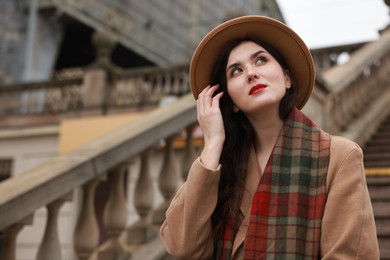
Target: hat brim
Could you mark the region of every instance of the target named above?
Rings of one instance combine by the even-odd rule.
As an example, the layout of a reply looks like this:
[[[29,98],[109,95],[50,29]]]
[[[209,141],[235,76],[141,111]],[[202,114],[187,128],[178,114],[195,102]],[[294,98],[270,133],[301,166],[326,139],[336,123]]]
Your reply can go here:
[[[199,94],[206,86],[210,84],[211,74],[220,53],[231,41],[236,39],[253,38],[267,43],[277,50],[287,62],[290,72],[295,79],[299,90],[299,95],[296,102],[297,108],[301,109],[310,97],[315,81],[315,70],[313,58],[308,48],[301,38],[291,29],[284,24],[274,19],[268,17],[251,15],[237,18],[228,21],[221,24],[208,33],[202,40],[197,47],[194,53],[191,61],[189,73],[191,90],[196,100]]]

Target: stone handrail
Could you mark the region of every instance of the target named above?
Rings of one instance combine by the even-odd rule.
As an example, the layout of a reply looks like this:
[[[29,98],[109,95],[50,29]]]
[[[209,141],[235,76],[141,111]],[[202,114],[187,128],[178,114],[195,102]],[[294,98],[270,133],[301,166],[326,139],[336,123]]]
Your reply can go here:
[[[196,121],[196,114],[195,103],[190,93],[173,104],[150,112],[142,118],[119,129],[95,141],[69,153],[55,158],[27,172],[4,181],[0,183],[0,229],[4,234],[5,244],[0,259],[15,259],[15,243],[17,235],[22,226],[31,222],[31,217],[37,209],[46,206],[48,210],[48,218],[45,234],[36,259],[61,259],[61,251],[59,247],[57,225],[58,211],[63,202],[70,199],[69,195],[76,189],[82,188],[83,198],[80,206],[81,212],[74,232],[74,249],[80,259],[89,259],[93,253],[97,254],[99,259],[112,259],[113,255],[121,255],[128,258],[130,253],[123,248],[118,241],[121,233],[125,232],[127,215],[123,178],[131,160],[135,157],[141,157],[141,167],[133,198],[135,207],[140,217],[140,223],[135,227],[130,227],[128,240],[137,243],[142,243],[146,239],[144,234],[151,234],[146,231],[152,224],[146,220],[153,214],[153,223],[161,224],[163,220],[168,201],[176,190],[180,176],[174,168],[173,137],[182,130],[187,130],[187,141],[182,168],[186,173],[195,156],[192,138],[193,125]],[[105,176],[110,179],[111,186],[109,198],[105,210],[105,225],[110,238],[104,249],[97,250],[99,232],[94,214],[93,197],[96,186]],[[164,161],[158,182],[160,191],[166,201],[159,208],[153,209],[153,191],[148,164],[150,152],[161,140],[165,140]],[[129,235],[134,231],[136,235]]]

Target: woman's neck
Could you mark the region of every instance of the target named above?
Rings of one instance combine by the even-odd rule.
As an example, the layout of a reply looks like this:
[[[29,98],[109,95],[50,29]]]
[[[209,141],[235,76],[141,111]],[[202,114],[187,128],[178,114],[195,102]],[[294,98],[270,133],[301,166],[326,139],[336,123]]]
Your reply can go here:
[[[280,119],[278,110],[271,113],[266,113],[258,114],[255,116],[248,116],[248,119],[253,127],[255,136],[254,145],[257,152],[263,151],[267,152],[273,148],[283,126],[283,121]]]

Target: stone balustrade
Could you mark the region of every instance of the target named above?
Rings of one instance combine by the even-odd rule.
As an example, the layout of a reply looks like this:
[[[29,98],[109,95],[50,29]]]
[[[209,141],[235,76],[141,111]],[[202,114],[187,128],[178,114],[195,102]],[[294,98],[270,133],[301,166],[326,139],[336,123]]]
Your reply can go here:
[[[351,124],[369,110],[371,105],[375,103],[374,101],[389,92],[390,83],[390,79],[388,75],[390,75],[390,31],[385,31],[379,40],[371,43],[367,44],[353,54],[347,63],[331,68],[323,73],[323,78],[330,93],[325,104],[326,112],[326,127],[329,132],[337,134],[341,134],[346,131],[348,131]],[[384,109],[389,107],[387,104]],[[377,118],[379,122],[381,118]],[[364,140],[359,141],[364,142]]]
[[[15,260],[15,243],[18,233],[24,225],[31,224],[35,210],[45,206],[48,212],[44,235],[37,254],[37,259],[62,259],[58,233],[58,212],[65,201],[74,200],[73,192],[80,189],[79,209],[80,209],[74,231],[74,251],[79,259],[133,259],[137,254],[145,254],[141,246],[152,242],[159,245],[151,254],[164,256],[165,252],[158,240],[158,228],[161,224],[170,199],[183,180],[175,165],[178,160],[174,143],[181,132],[186,132],[186,145],[182,151],[183,169],[188,170],[188,165],[196,158],[192,132],[196,117],[195,103],[190,93],[173,104],[154,110],[140,119],[72,152],[53,159],[29,171],[0,183],[0,228],[3,232],[5,240],[0,259],[5,260]],[[132,195],[136,211],[140,218],[134,225],[128,226],[128,206],[130,202],[126,200],[126,191],[124,187],[124,177],[134,158],[140,158],[139,176]],[[97,221],[94,203],[94,196],[97,185],[106,180],[110,182],[109,196],[104,208],[103,221],[108,240],[102,245],[98,246],[100,231]],[[158,190],[153,189],[150,167],[150,154],[157,151],[163,155],[163,162],[158,179]],[[155,205],[155,192],[161,193],[164,200],[162,204]],[[164,139],[163,150],[159,149]]]
[[[148,106],[155,106],[164,96],[169,95],[181,96],[190,92],[188,81],[188,66],[178,66],[164,69],[160,68],[149,68],[125,70],[113,67],[106,69],[92,66],[84,69],[74,69],[66,70],[56,73],[52,80],[47,82],[39,82],[24,84],[0,85],[0,117],[23,116],[28,116],[35,115],[42,116],[46,115],[70,113],[78,113],[85,110],[100,109],[102,113],[107,113],[110,109],[127,108],[137,108]]]
[[[117,71],[113,76],[115,82],[110,106],[114,107],[129,106],[138,107],[147,104],[157,104],[161,99],[167,95],[181,96],[190,92],[188,74],[188,66],[178,66],[176,67],[172,67],[168,69],[152,69],[148,68],[140,69],[135,69],[124,71]]]
[[[0,86],[0,117],[19,115],[44,114],[65,112],[69,110],[79,109],[83,107],[82,98],[82,78],[72,78],[58,81],[54,80],[50,82],[41,82],[15,85],[17,84]]]

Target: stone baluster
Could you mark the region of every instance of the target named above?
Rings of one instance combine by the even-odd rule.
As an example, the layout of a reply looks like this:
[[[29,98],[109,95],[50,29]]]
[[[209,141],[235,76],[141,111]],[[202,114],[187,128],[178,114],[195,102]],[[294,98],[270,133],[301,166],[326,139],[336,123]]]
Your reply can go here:
[[[165,96],[166,95],[172,95],[173,93],[171,80],[171,76],[168,71],[163,71],[164,86],[163,87]]]
[[[383,57],[381,61],[380,68],[380,76],[379,76],[381,81],[383,85],[387,87],[390,83],[390,77],[387,76],[390,75],[390,54],[387,54],[387,56]]]
[[[178,95],[178,96],[183,94],[184,92],[181,90],[183,89],[182,86],[182,79],[181,72],[178,68],[174,73],[175,81],[175,94]]]
[[[344,124],[344,114],[343,97],[343,92],[341,92],[337,94],[337,100],[335,108],[337,109],[337,122],[340,129],[342,129]]]
[[[331,128],[333,129],[332,133],[336,134],[337,133],[341,130],[342,126],[342,115],[340,107],[341,99],[339,94],[337,94],[332,97],[333,103],[332,110],[330,114],[333,123],[332,124],[333,127]]]
[[[141,77],[138,76],[134,78],[134,92],[135,104],[139,106],[143,104],[145,100],[144,100],[146,97],[143,87],[143,81]]]
[[[329,101],[329,106],[327,112],[326,111],[327,117],[327,124],[328,128],[327,129],[330,133],[335,134],[338,132],[338,128],[335,116],[335,101],[333,96],[330,96]]]
[[[21,221],[10,226],[3,230],[3,244],[0,253],[0,259],[3,260],[16,260],[16,240],[19,233],[25,225],[31,225],[33,222],[33,215],[30,215]]]
[[[120,235],[126,229],[128,211],[125,197],[124,184],[124,180],[125,174],[128,168],[129,162],[124,162],[109,171],[108,176],[110,183],[110,192],[108,200],[104,210],[104,222],[109,238],[107,242],[102,247],[97,254],[97,260],[126,259],[130,259],[131,255],[130,253],[125,251],[119,240]]]
[[[350,93],[352,93],[357,90],[355,86],[351,86],[351,87],[347,89],[344,91],[345,105],[345,113],[344,128],[347,128],[349,125],[354,119],[354,112],[356,108],[357,107],[354,107],[353,99],[353,95]]]
[[[61,248],[59,239],[58,230],[58,221],[59,211],[64,202],[71,200],[73,194],[69,194],[69,195],[65,197],[55,201],[47,205],[47,221],[45,230],[43,238],[39,247],[36,259],[43,260],[49,260],[56,259],[61,260],[62,258]]]
[[[176,166],[174,160],[174,156],[173,143],[174,137],[172,136],[167,138],[165,147],[164,148],[164,159],[162,169],[159,176],[158,183],[159,189],[165,200],[159,207],[155,210],[153,218],[153,223],[157,224],[161,224],[165,219],[165,213],[169,205],[171,199],[176,191],[178,183],[178,174],[176,170]]]
[[[390,77],[387,76],[390,75],[390,57],[384,61],[382,62],[381,71],[381,79],[383,83],[387,88],[390,83]]]
[[[368,78],[364,76],[362,71],[362,73],[356,81],[351,84],[353,86],[353,90],[350,91],[351,95],[353,93],[358,93],[359,97],[359,104],[355,110],[357,113],[361,112],[363,108],[367,106],[370,102],[372,97],[371,95],[373,94],[372,89],[368,86],[369,82]],[[366,91],[369,89],[371,91]]]
[[[376,97],[382,93],[383,93],[383,85],[381,84],[381,80],[378,75],[379,73],[379,69],[375,67],[373,67],[372,70],[372,76],[368,78],[367,77],[368,84],[367,84],[369,88],[373,88],[374,90],[374,91],[373,95]]]
[[[151,211],[153,207],[154,197],[154,191],[151,177],[149,164],[150,162],[150,150],[145,150],[141,155],[141,163],[139,175],[135,188],[134,195],[134,206],[136,210],[140,217],[140,220],[129,228],[127,232],[127,243],[132,244],[140,244],[145,243],[157,235],[156,230],[152,229],[149,222],[149,218]]]
[[[181,72],[182,84],[182,88],[181,93],[186,93],[190,92],[189,77],[187,70],[182,70]]]
[[[74,234],[74,248],[79,260],[88,260],[98,245],[99,241],[99,229],[95,213],[94,202],[94,196],[96,188],[98,184],[102,179],[97,177],[96,179],[92,180],[85,184],[82,188],[82,199],[80,207],[80,212],[76,226]]]
[[[193,132],[195,125],[191,125],[186,128],[186,142],[183,155],[182,164],[181,175],[184,182],[187,178],[189,171],[196,156],[195,146],[194,143]]]
[[[161,74],[162,73],[156,73],[158,74],[154,76],[155,83],[155,87],[157,91],[158,94],[159,92],[159,99],[160,99],[165,96],[165,89],[163,87],[163,83],[162,85],[163,79],[163,78]]]
[[[351,97],[353,101],[353,105],[354,109],[353,109],[355,117],[357,115],[358,115],[363,107],[361,104],[363,99],[364,99],[364,90],[362,84],[355,84],[354,88],[351,92],[350,90]]]
[[[183,94],[187,93],[185,88],[188,83],[184,81],[185,79],[185,75],[184,77],[183,72],[181,68],[180,71],[179,69],[177,73],[178,81],[178,93],[179,95],[183,95]]]
[[[365,91],[364,95],[361,96],[361,101],[364,105],[364,107],[365,107],[370,104],[370,103],[378,94],[377,87],[375,84],[371,84],[373,83],[371,77],[365,76],[362,74],[361,73],[360,77],[355,84],[363,85],[365,87]]]
[[[170,77],[172,83],[171,88],[171,94],[174,95],[178,95],[180,92],[180,75],[176,69],[175,71],[171,72],[169,76],[169,79]]]
[[[187,74],[188,74],[186,71],[185,73],[181,67],[177,74],[178,79],[179,83],[179,94],[182,95],[189,92],[188,91],[187,87],[189,84],[187,78],[188,78]]]
[[[158,75],[154,75],[154,83],[153,90],[154,88],[154,93],[159,93],[160,97],[166,96],[165,95],[165,90],[163,88],[163,83],[162,85],[163,80],[162,75],[159,73],[156,74]]]
[[[341,96],[342,96],[341,104],[343,117],[342,126],[343,129],[345,129],[353,119],[353,112],[352,114],[353,108],[351,102],[351,98],[350,91],[353,91],[353,88],[345,88],[343,92]]]
[[[345,114],[346,110],[345,109],[345,105],[343,101],[344,99],[344,93],[342,92],[340,93],[339,94],[338,109],[337,114],[338,112],[338,124],[340,129],[343,130],[345,125]]]
[[[364,106],[367,106],[371,100],[373,92],[373,89],[369,88],[367,84],[369,83],[366,77],[362,73],[356,81],[352,83],[356,86],[355,87],[354,91],[360,87],[358,86],[364,86],[365,90],[364,93],[362,93],[360,101]],[[371,91],[366,91],[369,90]],[[353,92],[352,90],[351,92]]]
[[[361,111],[362,111],[365,105],[362,101],[365,95],[366,90],[367,90],[363,84],[359,84],[356,86],[356,90],[351,93],[353,95],[354,103],[355,108],[356,108],[354,112],[355,116],[358,116],[360,112]]]

